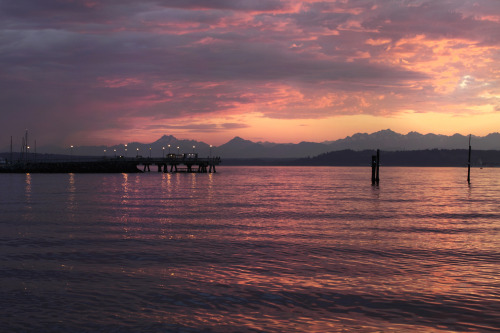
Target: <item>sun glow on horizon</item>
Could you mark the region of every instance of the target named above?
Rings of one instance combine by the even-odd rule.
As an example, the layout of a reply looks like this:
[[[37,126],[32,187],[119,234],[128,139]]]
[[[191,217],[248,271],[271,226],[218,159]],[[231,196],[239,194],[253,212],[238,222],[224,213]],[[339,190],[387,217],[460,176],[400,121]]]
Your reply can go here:
[[[471,115],[467,114],[456,115],[452,114],[431,112],[427,113],[419,113],[412,110],[408,110],[399,114],[384,118],[371,115],[354,115],[338,116],[325,119],[268,119],[259,114],[251,114],[229,119],[236,120],[246,123],[247,127],[231,129],[220,129],[216,125],[198,128],[168,127],[163,128],[159,126],[156,130],[144,131],[138,129],[125,132],[106,130],[99,134],[90,142],[75,135],[72,142],[87,142],[84,144],[101,145],[110,145],[137,142],[147,143],[157,141],[162,135],[172,135],[178,139],[200,141],[217,146],[221,145],[236,137],[256,142],[292,143],[333,141],[347,137],[357,133],[373,133],[381,130],[390,129],[401,134],[416,132],[423,134],[451,135],[456,134],[482,136],[499,131],[497,124],[500,124],[500,113],[486,112]],[[447,124],[434,130],[430,129],[429,124]],[[224,119],[214,119],[215,123]]]

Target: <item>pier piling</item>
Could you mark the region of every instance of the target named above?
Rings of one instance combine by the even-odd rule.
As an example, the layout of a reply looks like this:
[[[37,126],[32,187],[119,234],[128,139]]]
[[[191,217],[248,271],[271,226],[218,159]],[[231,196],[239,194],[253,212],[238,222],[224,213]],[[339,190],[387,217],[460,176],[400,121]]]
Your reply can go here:
[[[376,174],[376,156],[374,155],[372,155],[371,168],[372,174],[371,178],[372,184],[375,184]]]
[[[379,183],[379,175],[380,155],[380,151],[381,150],[377,149],[376,155],[372,155],[372,164],[371,162],[372,170],[372,178],[371,176],[372,183],[373,185]]]
[[[471,159],[471,135],[469,135],[469,143],[468,160],[468,170],[467,181],[469,185],[470,183],[470,175]]]

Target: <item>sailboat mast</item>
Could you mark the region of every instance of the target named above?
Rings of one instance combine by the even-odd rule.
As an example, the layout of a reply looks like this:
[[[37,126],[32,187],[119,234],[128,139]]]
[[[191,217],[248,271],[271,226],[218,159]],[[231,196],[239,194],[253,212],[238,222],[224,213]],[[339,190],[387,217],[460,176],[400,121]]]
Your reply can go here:
[[[28,160],[28,149],[29,145],[28,144],[28,131],[26,128],[25,137],[25,153],[26,163]]]

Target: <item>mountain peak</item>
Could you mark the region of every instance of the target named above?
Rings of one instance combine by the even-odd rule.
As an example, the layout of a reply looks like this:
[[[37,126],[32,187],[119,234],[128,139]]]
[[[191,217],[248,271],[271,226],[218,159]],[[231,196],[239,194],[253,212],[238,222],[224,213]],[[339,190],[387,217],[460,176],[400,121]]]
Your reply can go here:
[[[372,134],[372,135],[376,135],[393,136],[398,136],[402,135],[398,133],[393,131],[390,129],[384,129],[386,130],[381,130]]]
[[[235,136],[233,139],[228,142],[228,143],[237,144],[235,143],[240,144],[244,143],[247,144],[251,144],[255,143],[249,140],[246,140],[238,136]]]
[[[159,139],[154,142],[155,143],[164,143],[166,144],[178,141],[174,136],[170,135],[164,135]]]

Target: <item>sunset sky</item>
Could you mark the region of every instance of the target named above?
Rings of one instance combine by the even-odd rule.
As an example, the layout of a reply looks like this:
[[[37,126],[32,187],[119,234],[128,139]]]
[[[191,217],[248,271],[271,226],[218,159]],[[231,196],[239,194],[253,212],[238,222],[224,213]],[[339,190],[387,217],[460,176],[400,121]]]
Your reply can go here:
[[[134,141],[151,142],[165,134],[220,145],[237,136],[254,141],[290,142],[335,140],[359,132],[372,132],[389,128],[404,135],[412,130],[422,133],[483,135],[500,131],[500,0],[369,1],[359,0],[320,1],[266,0],[0,0],[0,138],[4,147],[12,134],[16,140],[27,129],[39,145],[52,144],[64,145],[115,144]]]

